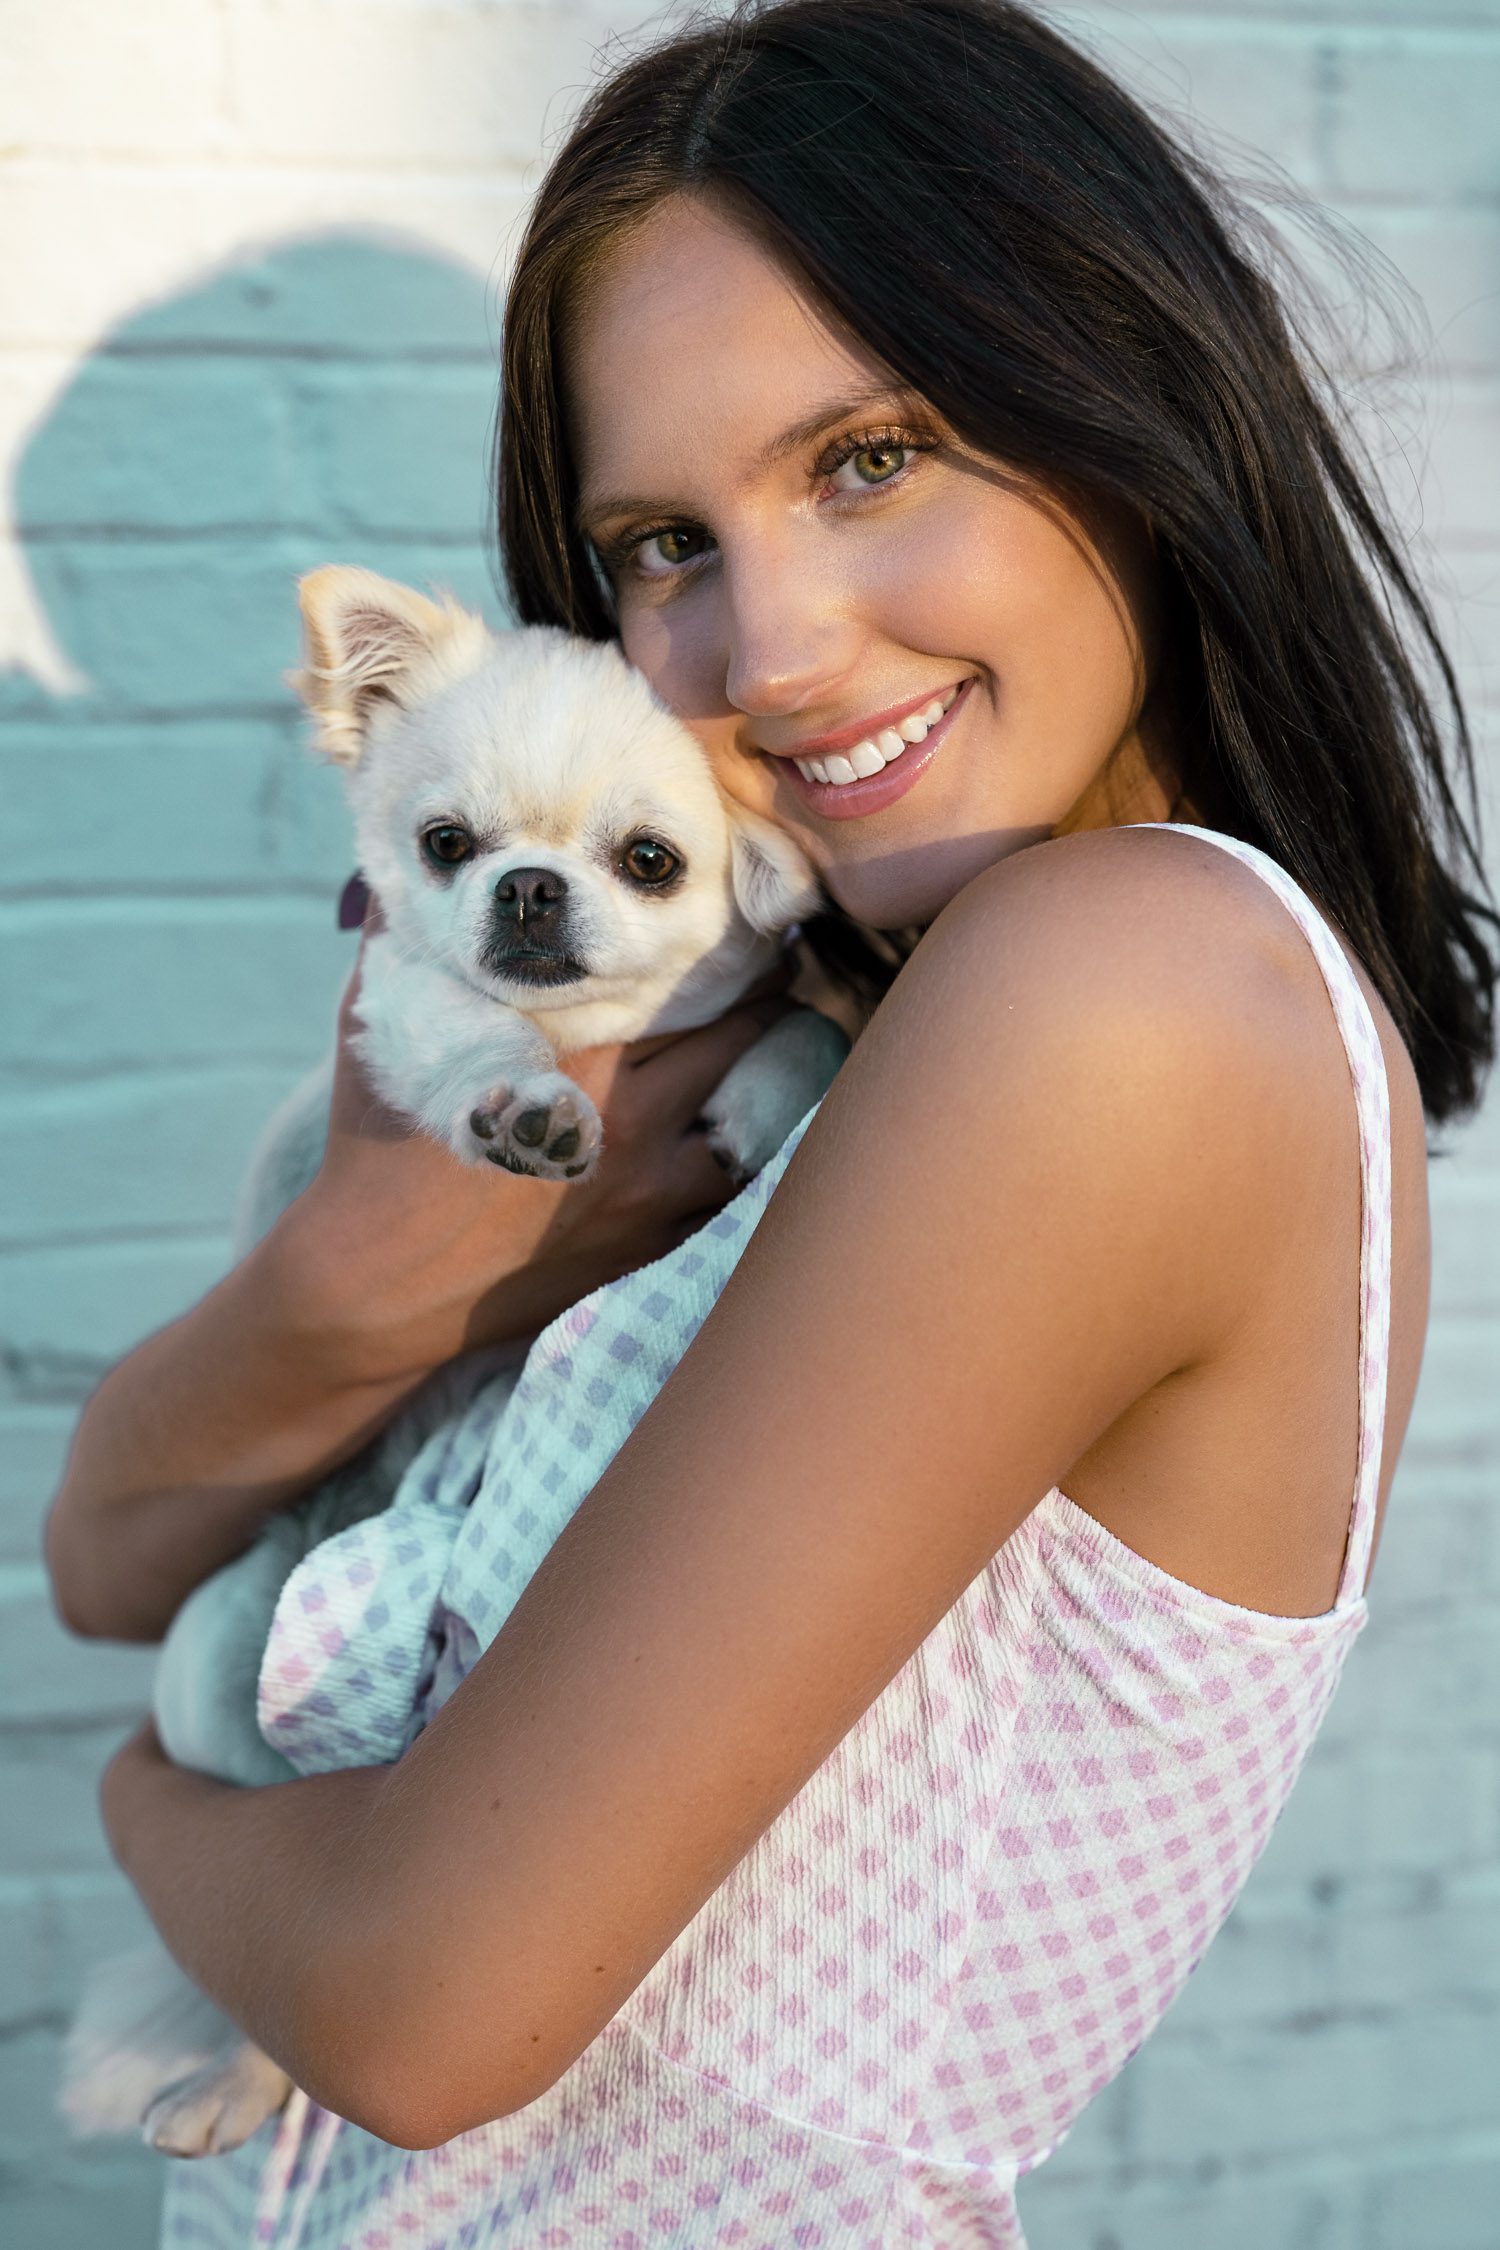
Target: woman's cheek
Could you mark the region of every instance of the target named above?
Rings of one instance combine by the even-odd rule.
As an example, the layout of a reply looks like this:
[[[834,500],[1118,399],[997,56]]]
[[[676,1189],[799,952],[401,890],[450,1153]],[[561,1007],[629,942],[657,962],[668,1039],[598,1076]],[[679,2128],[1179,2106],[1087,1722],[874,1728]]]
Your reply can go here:
[[[701,621],[686,614],[686,602],[671,616],[652,604],[649,593],[633,602],[624,594],[618,604],[621,646],[626,658],[647,679],[656,693],[693,733],[714,767],[715,775],[726,794],[753,812],[770,813],[776,790],[774,771],[763,758],[746,752],[742,745],[743,715],[726,705],[723,694],[723,658]]]

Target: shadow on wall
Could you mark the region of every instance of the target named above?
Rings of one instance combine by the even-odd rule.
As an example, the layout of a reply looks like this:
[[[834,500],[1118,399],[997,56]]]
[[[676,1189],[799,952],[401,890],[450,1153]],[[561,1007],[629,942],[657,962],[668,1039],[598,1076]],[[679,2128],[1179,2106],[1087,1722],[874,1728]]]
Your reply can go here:
[[[496,386],[496,322],[480,275],[404,238],[340,230],[253,251],[119,324],[81,365],[25,448],[15,480],[14,512],[35,597],[78,688],[57,694],[19,670],[0,675],[5,845],[0,858],[0,1273],[8,1267],[12,1362],[76,1382],[184,1305],[222,1271],[233,1191],[259,1122],[279,1094],[323,1049],[352,944],[334,930],[334,901],[349,865],[348,825],[336,778],[312,759],[283,673],[299,652],[295,578],[321,561],[352,560],[421,584],[436,581],[497,616],[487,468]]]

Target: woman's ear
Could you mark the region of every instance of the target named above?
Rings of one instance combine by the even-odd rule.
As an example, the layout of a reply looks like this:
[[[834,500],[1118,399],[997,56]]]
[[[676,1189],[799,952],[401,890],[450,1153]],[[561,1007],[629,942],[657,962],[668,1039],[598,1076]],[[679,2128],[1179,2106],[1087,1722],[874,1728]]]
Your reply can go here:
[[[740,909],[751,926],[766,934],[779,932],[813,912],[820,902],[819,882],[812,865],[794,839],[772,821],[749,811],[732,799],[728,801],[731,836],[733,889]]]
[[[339,764],[354,766],[364,750],[371,717],[382,704],[402,706],[410,700],[414,675],[441,657],[481,652],[488,635],[484,622],[445,595],[440,602],[358,566],[327,565],[303,577],[298,584],[304,631],[304,665],[287,676],[317,722],[317,746]]]

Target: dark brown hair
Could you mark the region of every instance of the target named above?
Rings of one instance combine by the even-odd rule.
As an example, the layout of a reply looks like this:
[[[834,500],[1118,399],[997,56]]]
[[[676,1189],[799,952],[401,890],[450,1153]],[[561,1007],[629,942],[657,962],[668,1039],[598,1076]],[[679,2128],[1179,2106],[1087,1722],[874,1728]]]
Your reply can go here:
[[[1495,964],[1476,837],[1470,736],[1451,664],[1375,486],[1313,379],[1309,354],[1224,185],[1088,58],[1011,0],[773,0],[700,21],[627,61],[594,90],[542,182],[509,288],[497,455],[501,540],[517,616],[607,638],[617,630],[608,583],[578,526],[560,366],[569,309],[595,258],[669,193],[706,192],[745,216],[858,339],[980,451],[1049,485],[1125,502],[1153,529],[1172,625],[1173,696],[1188,757],[1187,786],[1225,830],[1265,849],[1328,910],[1365,961],[1411,1051],[1429,1116],[1441,1121],[1472,1105],[1492,1053]],[[822,950],[877,985],[901,950],[869,948],[839,916],[821,924]]]

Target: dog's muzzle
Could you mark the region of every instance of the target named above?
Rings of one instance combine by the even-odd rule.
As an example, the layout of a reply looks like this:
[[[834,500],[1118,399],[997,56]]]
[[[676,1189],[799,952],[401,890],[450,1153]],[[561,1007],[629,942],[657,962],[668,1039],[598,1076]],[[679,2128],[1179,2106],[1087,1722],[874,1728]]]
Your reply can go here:
[[[526,985],[554,986],[576,982],[587,974],[586,964],[570,950],[571,917],[568,880],[555,870],[525,867],[509,871],[495,887],[492,903],[492,927],[481,957],[483,965],[497,977]]]

